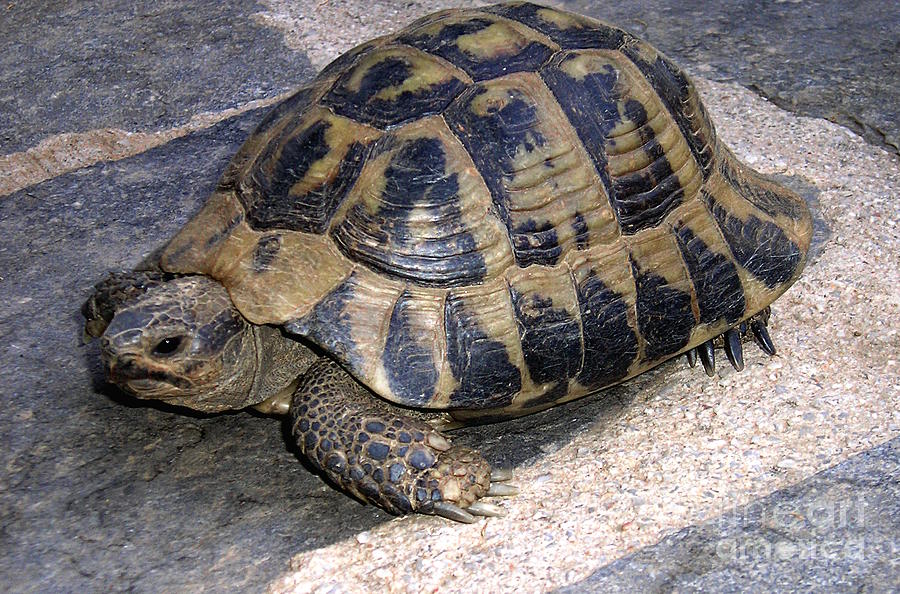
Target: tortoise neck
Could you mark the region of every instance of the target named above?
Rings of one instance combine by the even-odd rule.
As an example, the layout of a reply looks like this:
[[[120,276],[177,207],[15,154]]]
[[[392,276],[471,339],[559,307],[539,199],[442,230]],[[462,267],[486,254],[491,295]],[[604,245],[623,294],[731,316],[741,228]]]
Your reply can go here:
[[[280,328],[266,325],[253,325],[251,330],[255,344],[256,358],[256,371],[248,404],[267,414],[282,414],[287,412],[287,405],[298,379],[318,357],[311,349],[297,340],[287,337]]]

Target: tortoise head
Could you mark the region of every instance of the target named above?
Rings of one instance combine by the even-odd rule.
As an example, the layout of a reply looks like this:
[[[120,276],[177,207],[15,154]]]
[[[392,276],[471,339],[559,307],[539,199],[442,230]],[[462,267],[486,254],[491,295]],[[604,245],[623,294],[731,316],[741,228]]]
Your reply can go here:
[[[257,343],[252,327],[235,308],[223,285],[201,275],[177,278],[148,286],[145,292],[116,305],[114,314],[101,339],[101,354],[108,380],[140,399],[155,399],[205,412],[213,412],[253,405],[253,386],[257,368]]]

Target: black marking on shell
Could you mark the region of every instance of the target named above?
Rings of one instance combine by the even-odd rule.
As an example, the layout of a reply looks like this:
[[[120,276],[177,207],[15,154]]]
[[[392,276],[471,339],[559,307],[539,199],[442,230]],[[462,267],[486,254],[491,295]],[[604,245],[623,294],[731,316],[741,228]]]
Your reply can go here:
[[[644,358],[647,362],[657,361],[675,353],[689,343],[691,333],[696,323],[693,312],[690,294],[670,286],[664,277],[640,268],[632,257],[631,264],[636,286],[636,310],[638,326],[645,341]]]
[[[605,142],[610,132],[621,120],[618,108],[619,97],[614,90],[619,75],[611,65],[602,72],[588,73],[581,82],[575,79],[561,69],[561,65],[567,60],[576,58],[577,54],[558,54],[539,73],[553,93],[572,124],[595,166],[608,195],[613,195],[612,184],[608,174]]]
[[[733,325],[743,317],[746,304],[743,287],[733,262],[727,257],[712,251],[702,239],[696,236],[687,225],[678,225],[674,229],[676,239],[695,291],[699,310],[700,322],[709,324],[724,320]]]
[[[558,236],[555,228],[550,222],[546,221],[539,223],[532,219],[528,219],[513,228],[512,235],[513,246],[519,266],[525,267],[531,264],[552,265],[557,263],[562,253],[562,249],[558,242]]]
[[[266,150],[257,161],[251,174],[252,184],[249,189],[238,193],[247,212],[247,219],[251,227],[260,230],[278,228],[321,234],[326,230],[333,215],[355,182],[366,159],[368,147],[356,141],[350,145],[340,162],[338,172],[329,180],[303,195],[291,195],[291,187],[304,178],[313,164],[329,155],[332,150],[326,139],[326,133],[331,124],[324,120],[317,120],[285,143],[280,153],[274,154],[283,139],[271,142]]]
[[[260,238],[254,251],[252,261],[253,270],[258,273],[262,272],[268,269],[280,250],[282,239],[280,235],[277,234],[273,235],[266,235]]]
[[[731,164],[728,159],[723,159],[720,168],[720,172],[732,185],[739,194],[764,212],[775,218],[782,215],[794,220],[799,220],[805,218],[806,209],[800,201],[792,199],[786,191],[782,190],[784,194],[779,193],[777,188],[764,184],[764,179],[755,171],[746,168],[741,174]]]
[[[416,76],[417,72],[410,62],[399,56],[387,56],[382,60],[372,65],[363,75],[357,92],[347,86],[356,71],[352,67],[339,77],[332,89],[321,100],[322,104],[329,106],[338,114],[377,127],[384,128],[429,115],[440,113],[467,85],[457,77],[415,91],[404,90],[396,97],[388,99],[376,96],[381,92],[391,88],[399,88],[406,81]],[[440,68],[435,62],[433,68]]]
[[[287,332],[306,337],[352,367],[361,363],[351,331],[351,320],[345,312],[346,305],[353,299],[356,285],[356,273],[353,273],[319,301],[306,316],[286,323],[284,327]]]
[[[565,15],[579,21],[579,26],[564,28],[544,19],[537,12],[541,10],[554,10],[546,7],[528,3],[510,5],[506,4],[500,4],[484,8],[483,10],[520,22],[546,35],[563,49],[595,48],[600,49],[618,49],[625,41],[627,34],[620,30],[600,23],[592,22],[577,15]]]
[[[486,273],[486,265],[473,237],[462,221],[457,173],[447,173],[444,147],[439,139],[427,137],[405,141],[395,153],[384,173],[385,186],[374,214],[365,203],[356,203],[331,233],[337,245],[347,257],[387,274],[430,286],[457,286],[481,283]],[[411,229],[409,220],[418,211],[427,213],[428,225],[427,235],[420,227]],[[388,138],[374,151],[395,149],[395,139]]]
[[[531,41],[528,45],[509,55],[501,55],[494,58],[482,58],[466,52],[459,47],[458,42],[460,37],[480,32],[494,24],[493,20],[475,17],[463,22],[446,23],[436,35],[427,35],[420,31],[415,31],[399,37],[398,41],[443,58],[464,70],[476,81],[489,79],[520,71],[534,71],[552,55],[553,49],[536,41]]]
[[[645,229],[658,226],[668,213],[683,202],[684,192],[679,180],[673,171],[662,147],[652,135],[652,129],[643,128],[646,141],[642,148],[651,162],[649,166],[639,171],[618,177],[613,182],[613,203],[624,234],[633,234]],[[637,101],[628,100],[625,109],[629,119],[639,127],[647,123],[646,109]]]
[[[791,279],[803,259],[803,255],[797,245],[787,237],[782,229],[773,222],[764,221],[752,215],[743,220],[729,212],[707,192],[701,192],[701,196],[715,219],[737,262],[771,289]]]
[[[525,362],[531,377],[535,382],[541,384],[557,381],[565,382],[579,372],[582,359],[581,329],[578,320],[574,319],[564,308],[553,307],[552,299],[533,293],[522,294],[512,286],[510,291]]]
[[[410,309],[415,299],[406,290],[395,304],[390,320],[389,328],[382,360],[390,389],[393,395],[405,404],[422,406],[428,403],[434,395],[438,374],[433,358],[432,349],[432,338],[422,334],[421,329],[411,325]]]
[[[685,110],[685,106],[690,100],[691,86],[685,74],[676,66],[661,55],[651,62],[642,57],[636,47],[628,45],[622,48],[622,52],[633,62],[651,84],[678,126],[702,172],[704,181],[711,174],[713,150],[711,138],[705,138],[703,134],[695,133],[695,129],[700,130],[705,127],[707,117],[704,111],[696,115],[698,122],[691,122]]]
[[[521,390],[521,374],[519,369],[511,363],[505,345],[490,338],[479,325],[476,317],[467,307],[462,298],[450,294],[445,303],[445,326],[447,345],[446,357],[452,373],[459,385],[450,397],[449,407],[460,407],[470,409],[502,407],[511,403],[514,395]]]
[[[529,152],[544,145],[545,139],[535,127],[538,119],[536,107],[528,101],[526,95],[514,89],[510,90],[507,101],[501,108],[490,107],[487,116],[479,117],[472,109],[472,105],[479,95],[488,91],[485,87],[476,86],[469,89],[449,107],[445,117],[451,129],[461,140],[471,156],[490,191],[499,215],[509,230],[517,264],[522,268],[531,264],[552,265],[556,264],[561,253],[555,229],[546,222],[538,222],[528,219],[517,224],[511,219],[510,206],[512,198],[506,188],[515,173],[514,160],[517,151],[522,147]]]
[[[629,367],[638,354],[638,340],[634,330],[628,322],[628,305],[620,294],[607,287],[600,277],[591,272],[584,280],[576,285],[577,296],[583,329],[584,353],[584,361],[580,372],[576,379],[582,385],[590,389],[603,387],[615,383],[627,375]]]
[[[575,233],[575,241],[576,249],[583,250],[590,248],[589,237],[589,229],[583,216],[581,213],[576,212],[572,224],[573,229]]]
[[[236,213],[221,229],[218,229],[207,238],[204,246],[206,250],[208,250],[230,235],[233,230],[244,220],[244,212]],[[168,257],[176,261],[181,254],[180,252],[173,252],[175,253],[170,253]]]

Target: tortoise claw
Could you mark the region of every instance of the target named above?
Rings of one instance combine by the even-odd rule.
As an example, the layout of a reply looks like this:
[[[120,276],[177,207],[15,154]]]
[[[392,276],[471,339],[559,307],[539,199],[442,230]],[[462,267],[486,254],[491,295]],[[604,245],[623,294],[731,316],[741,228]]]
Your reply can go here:
[[[519,491],[518,488],[512,485],[504,484],[492,483],[487,491],[486,496],[506,497],[518,495]]]
[[[715,377],[715,355],[713,341],[710,340],[697,347],[702,364],[706,373],[710,377]]]
[[[506,517],[506,511],[500,506],[481,501],[477,501],[464,510],[475,516],[492,517]]]
[[[505,468],[495,468],[497,469],[492,469],[490,477],[490,482],[503,482],[511,480],[513,477],[513,473],[511,469]]]
[[[724,346],[727,357],[734,368],[739,372],[744,369],[744,365],[740,333],[734,329],[729,329],[724,334]]]
[[[456,505],[445,501],[440,501],[433,504],[433,514],[455,521],[468,524],[474,523],[478,520],[475,515]]]
[[[765,324],[759,320],[753,320],[750,324],[750,328],[757,343],[761,349],[770,356],[774,356],[776,352],[775,347],[768,332]]]
[[[697,361],[697,352],[696,348],[692,348],[686,352],[687,360],[690,368],[695,368]]]

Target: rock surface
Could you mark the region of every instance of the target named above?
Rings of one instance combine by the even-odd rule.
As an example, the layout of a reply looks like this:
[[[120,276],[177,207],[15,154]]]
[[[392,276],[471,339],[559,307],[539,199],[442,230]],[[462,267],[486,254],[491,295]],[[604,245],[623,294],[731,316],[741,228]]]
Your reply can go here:
[[[894,439],[795,485],[730,511],[720,517],[680,531],[651,546],[608,565],[587,579],[558,590],[559,594],[680,591],[769,591],[889,592],[900,588],[900,570],[896,557],[900,527],[900,439]]]

